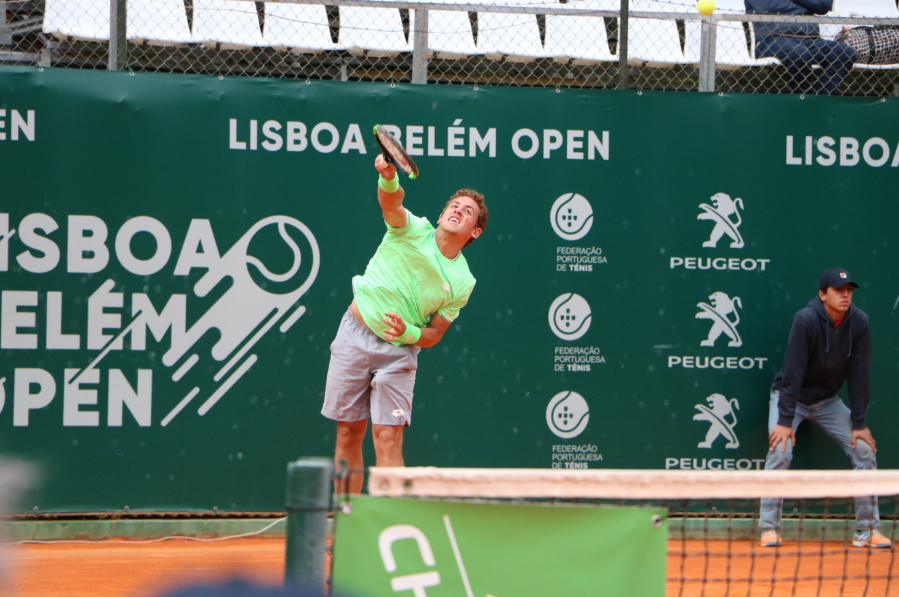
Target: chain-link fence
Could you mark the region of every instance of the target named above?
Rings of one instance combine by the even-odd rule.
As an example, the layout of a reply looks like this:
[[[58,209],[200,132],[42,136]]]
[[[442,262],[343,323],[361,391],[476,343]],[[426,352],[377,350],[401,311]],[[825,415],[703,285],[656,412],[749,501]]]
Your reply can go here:
[[[712,15],[702,16],[690,0],[561,0],[555,1],[499,0],[486,4],[360,0],[290,0],[259,2],[240,0],[39,0],[4,3],[6,19],[0,30],[0,62],[57,67],[191,73],[309,79],[382,81],[447,84],[787,93],[828,93],[870,96],[899,95],[899,12],[895,0],[840,0],[828,17],[748,14],[742,0],[720,0]]]

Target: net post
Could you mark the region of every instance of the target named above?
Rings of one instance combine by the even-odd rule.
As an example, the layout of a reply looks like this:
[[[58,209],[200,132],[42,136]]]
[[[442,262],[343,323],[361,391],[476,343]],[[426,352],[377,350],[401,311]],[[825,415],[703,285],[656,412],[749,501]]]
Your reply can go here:
[[[617,89],[626,89],[629,87],[628,82],[629,73],[628,56],[628,40],[629,6],[629,0],[620,0],[620,9],[618,31],[617,30],[618,42],[619,68]]]
[[[108,70],[113,71],[123,69],[126,63],[127,52],[126,43],[126,28],[127,24],[126,5],[126,0],[110,0],[110,27],[108,61]]]
[[[414,14],[413,66],[412,81],[413,84],[427,85],[428,76],[428,47],[429,13],[427,8],[415,8]]]
[[[311,586],[319,586],[324,582],[326,553],[327,519],[330,503],[334,469],[333,460],[326,458],[302,458],[287,465],[287,495],[286,499],[287,525],[285,580],[287,584],[305,584]]]

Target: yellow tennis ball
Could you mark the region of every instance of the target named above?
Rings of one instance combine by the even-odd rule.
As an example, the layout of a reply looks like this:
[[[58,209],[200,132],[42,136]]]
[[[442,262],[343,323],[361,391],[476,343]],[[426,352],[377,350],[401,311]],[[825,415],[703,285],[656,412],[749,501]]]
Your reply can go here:
[[[700,14],[704,16],[708,16],[714,12],[716,6],[714,0],[698,0],[697,5],[697,9]]]

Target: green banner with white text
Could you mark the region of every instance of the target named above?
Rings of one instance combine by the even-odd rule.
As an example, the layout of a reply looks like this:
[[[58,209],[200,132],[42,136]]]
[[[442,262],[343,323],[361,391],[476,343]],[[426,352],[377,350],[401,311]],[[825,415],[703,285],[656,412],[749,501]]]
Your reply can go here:
[[[432,596],[581,595],[601,594],[608,597],[662,597],[665,592],[667,525],[665,510],[656,508],[541,505],[520,505],[404,500],[366,497],[352,499],[351,507],[339,512],[334,543],[339,546],[333,569],[335,592],[360,597],[388,597],[403,591]]]
[[[817,277],[829,266],[846,267],[861,284],[853,300],[870,316],[874,345],[869,417],[881,468],[899,468],[899,442],[882,422],[899,416],[894,387],[899,368],[899,300],[896,184],[899,180],[899,101],[846,98],[419,86],[2,67],[0,71],[0,161],[4,166],[0,213],[0,452],[37,462],[43,483],[22,507],[30,511],[282,511],[286,461],[333,452],[335,424],[320,415],[331,342],[352,297],[351,277],[362,273],[385,231],[376,195],[374,124],[390,124],[418,163],[422,176],[404,182],[406,208],[434,223],[452,192],[468,186],[484,192],[491,215],[485,234],[463,251],[477,283],[469,303],[438,345],[421,352],[411,424],[404,437],[406,463],[411,466],[758,470],[767,451],[768,388],[783,359],[791,316],[816,296]],[[849,460],[821,432],[801,429],[794,468],[848,468]],[[375,464],[370,439],[365,444],[366,464]]]

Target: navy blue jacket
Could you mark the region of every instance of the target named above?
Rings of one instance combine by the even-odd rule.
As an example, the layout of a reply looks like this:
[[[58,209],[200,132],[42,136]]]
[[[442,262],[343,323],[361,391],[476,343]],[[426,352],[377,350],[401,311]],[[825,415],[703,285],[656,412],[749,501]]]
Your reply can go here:
[[[780,392],[778,407],[779,411],[778,425],[792,426],[797,402],[807,406],[835,396],[847,381],[853,430],[866,429],[872,347],[869,320],[866,313],[852,304],[840,325],[836,327],[828,315],[821,300],[816,297],[793,317],[783,368],[775,377],[771,390]]]
[[[743,0],[747,13],[799,15],[824,15],[832,10],[833,0]],[[775,23],[754,22],[754,29],[757,36],[768,35],[792,35],[819,36],[819,28],[817,24]]]

